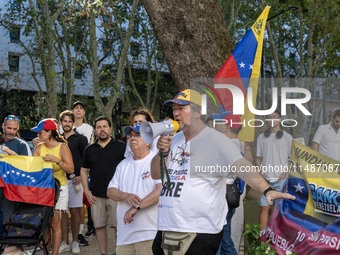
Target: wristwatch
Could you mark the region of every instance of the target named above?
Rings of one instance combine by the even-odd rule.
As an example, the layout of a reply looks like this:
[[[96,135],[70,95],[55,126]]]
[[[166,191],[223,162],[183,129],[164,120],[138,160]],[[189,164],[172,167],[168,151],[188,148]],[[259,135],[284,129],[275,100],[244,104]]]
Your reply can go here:
[[[273,188],[269,186],[268,188],[263,191],[263,194],[266,198],[266,196],[269,191],[275,191],[275,189],[273,189]]]
[[[142,209],[141,208],[139,203],[137,204],[136,204],[135,208],[138,210]]]

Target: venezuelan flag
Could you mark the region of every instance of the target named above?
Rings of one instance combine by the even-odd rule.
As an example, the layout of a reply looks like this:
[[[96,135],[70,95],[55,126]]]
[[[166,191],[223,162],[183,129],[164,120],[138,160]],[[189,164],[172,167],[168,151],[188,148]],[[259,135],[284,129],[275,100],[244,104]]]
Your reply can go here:
[[[246,100],[248,86],[251,87],[253,92],[252,96],[253,102],[256,102],[256,98],[258,89],[258,80],[260,76],[260,71],[262,56],[263,41],[265,28],[268,15],[270,8],[271,7],[267,6],[248,32],[246,34],[230,55],[214,77],[214,84],[231,84],[236,86],[241,90]],[[233,112],[233,98],[231,92],[227,89],[220,88],[218,91],[222,99],[225,111]],[[244,125],[239,135],[239,139],[248,142],[254,141],[254,128],[247,125]],[[246,103],[245,106],[245,111],[244,115],[240,116],[242,120],[254,119],[255,116],[249,110]]]
[[[3,187],[5,196],[8,200],[50,206],[54,206],[55,184],[53,174],[52,164],[46,162],[40,157],[19,156],[7,155],[0,155],[0,187]]]
[[[293,140],[292,153],[291,158],[293,163],[290,171],[290,175],[286,183],[284,190],[289,193],[296,196],[296,200],[281,200],[276,203],[268,224],[262,233],[261,240],[264,241],[270,240],[271,245],[279,255],[289,252],[294,252],[297,254],[319,255],[326,254],[340,254],[340,204],[339,165],[340,162],[335,161]]]

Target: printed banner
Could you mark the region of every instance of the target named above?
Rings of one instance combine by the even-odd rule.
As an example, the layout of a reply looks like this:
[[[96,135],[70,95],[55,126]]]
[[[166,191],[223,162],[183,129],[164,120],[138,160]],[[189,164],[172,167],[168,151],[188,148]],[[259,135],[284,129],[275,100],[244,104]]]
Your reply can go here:
[[[19,156],[7,155],[0,155],[0,187],[3,187],[4,191],[4,195],[8,200],[50,206],[54,206],[55,184],[53,173],[52,164],[46,162],[40,157]]]
[[[266,227],[262,232],[261,237],[262,241],[271,240],[272,247],[275,248],[278,254],[286,254],[290,251],[299,254],[317,255],[324,254],[340,254],[340,196],[339,192],[340,188],[340,162],[331,159],[293,140],[292,152],[291,156],[292,164],[290,170],[290,174],[285,185],[284,191],[296,196],[296,200],[281,200],[275,204],[274,210]]]

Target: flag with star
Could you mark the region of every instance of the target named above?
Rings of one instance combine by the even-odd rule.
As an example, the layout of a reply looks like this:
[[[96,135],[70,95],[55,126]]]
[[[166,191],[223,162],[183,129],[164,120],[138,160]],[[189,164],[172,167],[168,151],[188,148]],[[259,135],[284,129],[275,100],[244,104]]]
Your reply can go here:
[[[296,196],[296,200],[281,200],[276,203],[268,224],[262,232],[261,237],[262,241],[270,240],[271,245],[279,255],[284,254],[288,251],[298,254],[320,255],[325,254],[338,254],[340,249],[340,188],[339,179],[340,163],[321,154],[293,140],[291,159],[292,163],[290,173],[285,186],[284,191]]]
[[[252,96],[253,102],[256,102],[258,87],[258,80],[260,76],[260,71],[262,56],[263,41],[266,23],[270,7],[267,6],[250,29],[242,39],[222,66],[214,77],[214,84],[232,84],[242,90],[245,99],[246,99],[248,87],[252,88]],[[233,110],[233,101],[231,92],[227,89],[217,89],[222,99],[225,111],[232,112]],[[254,127],[250,127],[249,125],[242,126],[242,128],[238,136],[240,140],[250,142],[254,141]],[[250,112],[245,100],[245,110],[244,115],[240,116],[242,120],[254,119],[254,114]]]
[[[54,206],[55,184],[53,173],[52,164],[44,161],[41,157],[18,156],[10,155],[0,155],[0,187],[2,187],[4,191],[4,195],[7,199],[12,201],[21,202],[44,205],[47,206]]]

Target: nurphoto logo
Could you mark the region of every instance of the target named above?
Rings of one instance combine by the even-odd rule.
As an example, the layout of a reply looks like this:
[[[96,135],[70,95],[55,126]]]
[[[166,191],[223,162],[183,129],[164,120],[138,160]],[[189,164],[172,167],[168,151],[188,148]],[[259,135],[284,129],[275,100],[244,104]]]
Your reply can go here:
[[[253,102],[253,89],[249,86],[246,91],[246,96],[242,90],[236,85],[218,83],[220,84],[214,84],[213,88],[218,90],[221,89],[226,89],[232,94],[232,114],[241,116],[245,114],[245,105],[248,107],[249,111],[255,115],[262,116],[267,116],[275,112],[276,109],[280,109],[282,116],[287,115],[287,106],[293,105],[298,109],[306,116],[310,116],[312,115],[303,104],[307,103],[311,100],[311,95],[310,91],[304,88],[290,87],[285,87],[279,88],[275,87],[271,87],[271,105],[270,109],[264,109],[260,110],[255,108],[256,102]],[[234,122],[230,121],[229,125],[237,124],[239,125],[253,127],[260,127],[264,126],[265,122],[273,122],[267,124],[272,124],[276,121],[280,121],[283,127],[296,127],[299,123],[293,119],[275,119],[269,118],[267,119],[244,119],[238,122]],[[202,115],[207,115],[208,95],[204,93],[202,96],[201,109]],[[227,124],[229,120],[221,119],[213,119],[213,126],[220,124]],[[269,100],[270,99],[270,95],[267,95]],[[280,100],[280,108],[279,105],[279,98]]]

